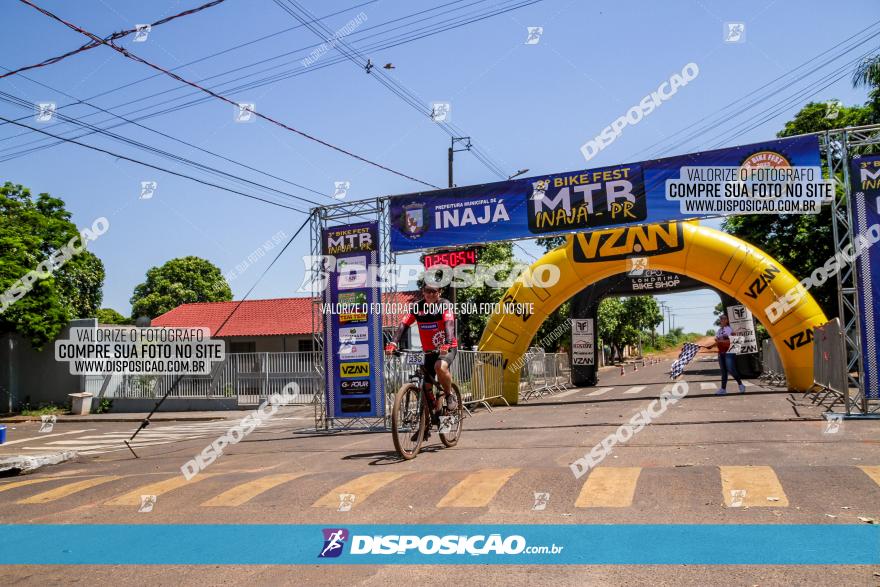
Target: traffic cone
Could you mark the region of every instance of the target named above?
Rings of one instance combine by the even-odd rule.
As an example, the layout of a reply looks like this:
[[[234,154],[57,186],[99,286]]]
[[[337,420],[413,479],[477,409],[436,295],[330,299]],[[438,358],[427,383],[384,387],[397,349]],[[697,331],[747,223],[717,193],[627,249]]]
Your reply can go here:
[[[633,371],[638,371],[637,364],[637,362],[634,362],[633,365]]]
[[[621,366],[620,375],[623,376],[625,375],[625,368],[623,364],[621,364]]]

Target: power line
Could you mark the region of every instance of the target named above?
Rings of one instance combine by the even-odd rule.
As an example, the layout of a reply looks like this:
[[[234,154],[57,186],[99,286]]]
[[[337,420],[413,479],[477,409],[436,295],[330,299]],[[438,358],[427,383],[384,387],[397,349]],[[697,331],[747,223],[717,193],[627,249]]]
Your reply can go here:
[[[793,85],[879,35],[880,31],[874,32],[861,39],[817,65],[816,61],[880,24],[880,19],[867,27],[820,53],[789,71],[779,76],[711,113],[646,147],[634,153],[631,159],[693,128],[703,122],[708,121],[705,125],[695,130],[682,140],[661,149],[653,154],[652,158],[661,156],[684,145],[695,137],[700,137],[703,133],[714,129],[736,118],[755,106],[784,91],[790,89]],[[813,66],[791,81],[787,81],[778,88],[758,97],[731,113],[724,113],[731,107],[753,96],[794,74],[806,66]]]
[[[155,165],[91,145],[74,140],[61,137],[44,130],[29,126],[17,121],[0,116],[0,120],[36,132],[99,152],[111,156],[115,158],[124,160],[190,180],[225,191],[256,200],[305,214],[308,214],[308,212],[249,194],[225,187]]]
[[[141,149],[218,176],[222,176],[237,182],[247,184],[316,206],[321,204],[317,202],[300,197],[223,171],[135,140],[107,131],[97,128],[91,125],[59,113],[62,118],[71,123],[92,129],[102,135]],[[0,100],[25,108],[30,106],[29,102],[0,90]]]
[[[520,8],[541,0],[534,0],[530,2],[521,2],[515,5],[494,10],[487,13],[479,14],[472,19],[469,15],[463,20],[450,19],[439,24],[420,28],[415,31],[428,31],[414,36],[405,37],[401,39],[400,36],[394,39],[381,41],[363,50],[370,51],[389,48],[415,41],[481,20]],[[332,66],[347,59],[343,55],[335,58],[328,59],[318,66],[313,66],[306,69],[302,68],[287,71],[234,87],[227,88],[227,92],[238,92],[253,89],[318,70]],[[202,97],[159,111],[155,111],[137,118],[134,120],[141,120],[178,111],[207,102],[211,97]],[[138,102],[183,88],[168,89],[151,95],[117,105],[111,108],[118,108]],[[249,77],[274,69],[280,66],[273,67],[249,74],[214,86],[228,85]],[[261,63],[260,62],[237,68],[198,80],[201,82],[228,74]],[[396,20],[408,19],[418,13],[405,17],[401,17],[373,27],[369,27],[352,33],[352,37],[370,28],[378,28]],[[164,101],[165,104],[188,97],[202,94],[197,90],[186,95]],[[132,115],[159,105],[155,105],[132,110],[125,115]],[[23,151],[17,152],[15,156],[26,154],[42,148],[36,147]],[[40,142],[36,141],[29,143],[25,143],[17,148]],[[482,2],[485,0],[480,0],[465,6],[471,6]],[[120,123],[107,128],[116,128],[124,123]],[[86,133],[73,138],[80,138],[92,133]],[[430,20],[428,17],[415,22]],[[261,62],[269,61],[276,58],[269,58]],[[88,118],[94,114],[88,114],[83,118]],[[109,122],[108,118],[99,124]],[[43,146],[54,146],[51,144],[43,144]],[[28,117],[23,117],[17,120],[24,120]],[[475,156],[480,157],[477,150]],[[6,161],[13,157],[7,156]],[[163,74],[156,74],[152,77],[155,77]],[[390,30],[403,27],[398,26]],[[448,4],[455,4],[455,1]],[[11,138],[22,135],[15,135]],[[434,26],[434,30],[429,30]],[[116,91],[112,90],[104,93]],[[7,139],[0,139],[2,141]]]
[[[715,144],[720,145],[735,139],[782,114],[788,108],[804,100],[812,97],[836,83],[848,75],[854,65],[878,49],[875,47],[841,66],[837,69],[817,80],[813,84],[794,95],[775,103],[768,108],[748,118],[746,122],[750,121],[772,110],[767,116],[748,127],[743,129],[736,128],[729,132],[736,132],[733,136],[723,138]],[[816,88],[815,85],[828,81],[820,87]]]
[[[22,67],[4,74],[0,75],[0,79],[14,75],[32,69],[38,68],[57,63],[69,57],[94,48],[100,46],[100,42],[93,41],[83,45],[76,49],[55,57],[49,58],[39,63]],[[224,2],[226,0],[214,0],[203,5],[159,20],[149,25],[152,28],[166,23],[181,17],[191,15]],[[137,32],[138,28],[118,32],[103,38],[103,42],[111,42]]]
[[[208,55],[177,66],[171,69],[172,72],[218,56],[293,30],[301,28],[301,25],[293,27],[289,27],[280,31],[275,32]],[[162,73],[156,73],[145,77],[99,93],[89,97],[85,100],[92,100],[124,89],[163,75]],[[331,17],[356,8],[377,2],[378,0],[369,0],[348,8],[326,15],[321,19]],[[56,111],[68,108],[83,103],[83,100],[75,99],[76,101],[66,104],[57,107]],[[0,141],[28,134],[25,132],[17,135],[0,139]],[[213,76],[207,78],[203,78],[200,82],[215,77]],[[22,121],[28,117],[23,117],[15,120]],[[129,102],[115,107],[123,106],[134,102]],[[173,91],[181,87],[176,87],[171,90],[165,91]],[[165,92],[161,92],[152,96],[159,95]],[[21,76],[32,81],[32,79]]]
[[[111,41],[106,41],[83,29],[58,17],[49,11],[34,4],[28,0],[19,1],[30,6],[49,17],[86,36],[115,50],[131,60],[141,63],[163,73],[176,80],[191,86],[213,97],[236,107],[240,107],[238,103],[228,98],[201,86],[146,60],[115,44]],[[438,189],[439,187],[375,162],[302,131],[261,113],[252,110],[253,115],[294,133],[358,160],[383,170],[424,185]]]
[[[419,40],[435,34],[456,28],[515,9],[535,2],[522,2],[522,3],[506,8],[479,15],[472,19],[453,23],[447,27],[445,22],[440,25],[445,27],[400,40],[395,39],[393,43],[387,40],[381,43],[364,48],[369,51],[384,49]],[[313,67],[290,70],[238,86],[227,88],[227,92],[237,92],[250,90],[321,69],[328,67],[345,60],[345,57],[342,56],[325,60],[323,64]],[[181,110],[188,107],[201,104],[209,100],[209,97],[203,97],[184,104],[179,105],[138,118],[138,120]],[[248,65],[235,68],[215,75],[202,78],[199,83],[222,76],[275,59],[280,56],[275,56]],[[178,87],[151,94],[151,95],[119,104],[111,108],[122,107],[164,94],[177,91],[184,88]],[[279,66],[275,66],[215,85],[214,88],[224,85],[231,84],[249,77],[275,69],[286,64],[282,64]],[[162,103],[165,104],[192,96],[201,94],[201,91],[194,91],[189,94],[168,100]],[[378,28],[388,23],[384,23],[373,27],[369,27],[352,33],[353,36],[371,28]],[[152,107],[145,107],[128,112],[129,115],[146,110]],[[415,31],[430,29],[430,27],[423,27]],[[308,45],[305,49],[320,45]],[[471,5],[485,1],[479,0]],[[116,90],[111,90],[103,93],[108,93]],[[18,120],[25,120],[25,116]],[[161,75],[156,73],[153,77]],[[420,21],[430,20],[425,18]],[[446,22],[454,21],[453,18]],[[402,27],[394,27],[392,30]],[[295,53],[299,50],[287,53]]]
[[[97,110],[110,114],[116,118],[182,144],[239,166],[262,174],[272,178],[308,191],[323,197],[332,197],[319,191],[261,170],[173,136],[111,112],[87,101],[81,100],[62,91],[22,74],[22,78],[72,98],[76,99],[80,102]],[[86,134],[102,133],[117,136],[112,133],[107,133],[106,129],[99,128],[74,117],[68,117],[55,111],[55,114],[63,120],[67,120],[80,126],[95,129]],[[251,182],[256,185],[311,204],[319,205],[318,203],[272,188]],[[0,163],[18,156],[14,154],[7,157],[0,158]],[[62,140],[53,144],[63,144]]]
[[[305,227],[311,218],[307,217],[301,226],[297,229],[293,235],[257,279],[251,287],[237,303],[233,309],[227,316],[216,330],[211,335],[219,337],[220,332],[238,310],[261,281]],[[139,458],[129,443],[133,441],[140,431],[150,425],[150,419],[169,395],[174,391],[182,380],[185,374],[179,374],[169,388],[128,440],[123,441],[135,457]]]
[[[370,61],[367,57],[351,46],[342,38],[330,31],[327,27],[320,23],[311,26],[308,19],[314,22],[315,18],[307,9],[294,0],[287,0],[288,7],[283,0],[274,0],[279,7],[296,19],[319,37],[323,38],[318,28],[335,40],[338,51],[361,69],[366,69],[368,74],[376,73],[373,77],[389,90],[423,115],[437,123],[433,109],[429,111],[424,101],[409,88],[380,69],[373,67],[369,67]],[[487,156],[474,152],[475,157],[502,179],[506,178],[505,172]],[[441,120],[438,125],[450,136],[463,136],[468,134]],[[305,16],[297,15],[297,10]],[[360,58],[360,63],[355,56]]]

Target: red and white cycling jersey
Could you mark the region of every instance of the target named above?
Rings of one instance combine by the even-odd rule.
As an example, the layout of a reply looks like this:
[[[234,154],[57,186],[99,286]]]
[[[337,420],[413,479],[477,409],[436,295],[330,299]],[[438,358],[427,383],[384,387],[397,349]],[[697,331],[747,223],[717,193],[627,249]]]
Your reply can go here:
[[[425,352],[436,351],[441,346],[447,344],[453,346],[458,346],[454,334],[455,317],[452,304],[447,300],[442,298],[436,303],[428,304],[423,300],[416,303],[412,311],[402,321],[404,325],[409,326],[417,324],[422,347]]]

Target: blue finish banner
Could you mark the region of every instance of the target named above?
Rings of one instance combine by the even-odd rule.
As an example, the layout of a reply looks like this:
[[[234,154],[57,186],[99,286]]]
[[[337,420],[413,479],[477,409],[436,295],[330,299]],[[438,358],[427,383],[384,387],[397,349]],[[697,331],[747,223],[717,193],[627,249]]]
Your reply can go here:
[[[877,341],[880,334],[880,246],[874,245],[861,253],[856,259],[856,286],[861,319],[860,324],[861,349],[864,374],[864,393],[868,399],[880,399],[880,346]],[[855,236],[874,232],[874,236],[880,236],[880,155],[871,155],[854,159],[851,164],[852,185],[852,208]]]
[[[818,137],[804,136],[648,161],[391,197],[391,250],[400,252],[587,231],[621,225],[646,224],[738,214],[771,213],[818,213],[820,203],[834,191],[822,183]],[[777,180],[779,193],[764,193],[762,186],[752,186],[751,170],[772,170],[788,179]]]
[[[333,261],[323,269],[330,281],[325,289],[323,302],[325,387],[327,416],[332,418],[382,417],[385,413],[385,399],[383,387],[382,320],[379,287],[368,280],[369,268],[379,266],[378,221],[325,228],[322,233],[322,253]]]
[[[699,525],[345,525],[127,525],[29,524],[25,525],[0,525],[0,564],[63,564],[236,565],[395,564],[520,565],[525,564],[614,565],[875,565],[880,564],[880,526],[844,524],[808,525]]]

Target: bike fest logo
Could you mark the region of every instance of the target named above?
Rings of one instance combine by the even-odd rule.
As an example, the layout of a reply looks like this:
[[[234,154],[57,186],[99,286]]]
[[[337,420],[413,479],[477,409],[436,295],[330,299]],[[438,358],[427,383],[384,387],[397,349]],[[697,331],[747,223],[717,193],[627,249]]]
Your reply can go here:
[[[534,234],[580,229],[625,222],[635,222],[645,220],[648,214],[641,165],[632,164],[605,168],[552,177],[533,183],[533,195],[527,200],[529,231]]]
[[[684,249],[684,237],[682,226],[677,223],[663,223],[661,224],[616,228],[605,231],[589,233],[579,233],[574,235],[573,257],[575,262],[582,263],[599,262],[624,259],[637,252],[640,256],[652,256],[676,252]]]
[[[327,528],[322,529],[323,537],[323,547],[317,558],[337,558],[342,554],[345,543],[349,536],[349,531],[344,528]]]

